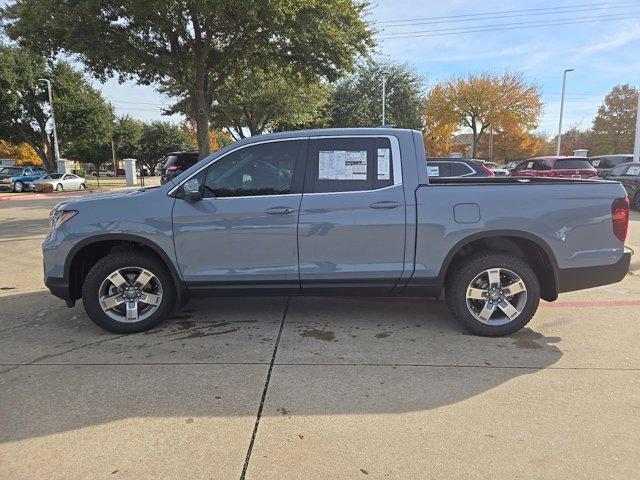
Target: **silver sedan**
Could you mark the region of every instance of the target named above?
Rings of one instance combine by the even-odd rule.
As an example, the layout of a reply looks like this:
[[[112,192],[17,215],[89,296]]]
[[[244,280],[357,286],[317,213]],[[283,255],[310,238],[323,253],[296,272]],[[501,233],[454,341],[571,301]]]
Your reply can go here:
[[[52,173],[33,182],[33,189],[37,190],[37,184],[50,184],[55,191],[72,190],[81,190],[86,188],[86,180],[82,177],[72,174]]]

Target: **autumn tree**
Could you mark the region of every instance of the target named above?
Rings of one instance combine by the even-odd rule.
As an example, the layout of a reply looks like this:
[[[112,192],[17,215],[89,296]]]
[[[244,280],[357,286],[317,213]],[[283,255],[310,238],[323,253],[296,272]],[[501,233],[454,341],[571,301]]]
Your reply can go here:
[[[541,134],[537,134],[508,125],[507,127],[498,129],[493,135],[493,145],[491,149],[493,162],[506,163],[512,160],[530,158],[541,154],[543,146],[545,143],[545,136]],[[489,159],[490,155],[490,136],[486,135],[482,142],[478,144],[478,158]]]
[[[423,100],[424,78],[407,65],[388,61],[379,62],[371,60],[360,65],[355,74],[345,77],[337,82],[330,104],[331,112],[329,126],[336,127],[373,127],[382,124],[381,112],[382,108],[381,92],[383,75],[386,75],[386,123],[401,128],[421,129],[423,125],[421,109]]]
[[[318,75],[330,81],[335,80],[342,71],[351,67],[356,56],[365,52],[373,44],[372,32],[360,15],[368,4],[357,0],[247,0],[240,2],[233,0],[208,1],[186,0],[171,2],[160,0],[95,0],[64,2],[57,0],[17,0],[2,10],[2,19],[7,34],[13,39],[47,55],[61,52],[75,55],[100,79],[117,75],[122,79],[134,78],[141,84],[168,85],[184,99],[188,99],[191,113],[196,122],[198,146],[202,157],[209,153],[209,126],[210,108],[220,88],[245,65],[265,69],[273,65],[286,66],[303,75]]]
[[[426,108],[434,118],[429,121],[442,124],[454,124],[461,128],[469,128],[473,134],[472,157],[477,157],[479,143],[492,126],[497,130],[501,128],[527,131],[535,128],[542,110],[541,94],[537,85],[526,82],[520,73],[505,72],[501,75],[486,73],[461,77],[455,77],[432,88],[426,99]]]
[[[596,116],[593,121],[593,135],[592,150],[594,155],[603,154],[628,153],[633,151],[637,105],[639,90],[629,85],[629,84],[615,86],[605,97],[604,102],[599,108]]]
[[[54,157],[52,136],[49,129],[51,113],[46,87],[38,79],[46,78],[51,80],[54,100],[56,123],[61,155],[65,153],[65,148],[73,142],[109,135],[114,117],[112,109],[99,92],[89,84],[83,74],[66,62],[49,62],[43,57],[19,47],[0,44],[0,138],[15,143],[26,142],[34,149],[48,169],[54,172],[57,168]]]
[[[37,153],[28,143],[24,142],[17,144],[4,140],[0,140],[0,158],[10,158],[15,160],[17,165],[42,165],[42,160]]]

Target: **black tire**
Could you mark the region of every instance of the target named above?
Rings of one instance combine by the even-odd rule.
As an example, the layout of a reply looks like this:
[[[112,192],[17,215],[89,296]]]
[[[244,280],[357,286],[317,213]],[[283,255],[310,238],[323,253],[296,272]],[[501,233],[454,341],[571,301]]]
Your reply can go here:
[[[524,327],[531,319],[537,310],[540,299],[540,288],[538,279],[533,270],[523,259],[507,253],[497,252],[484,252],[465,262],[455,266],[448,279],[446,286],[446,299],[448,307],[453,315],[465,329],[474,334],[482,336],[501,336],[513,333]],[[502,268],[510,270],[521,278],[526,288],[526,301],[519,315],[507,323],[500,325],[492,325],[484,323],[473,316],[467,306],[467,290],[473,280],[484,271],[493,268]]]
[[[58,191],[63,191],[63,185],[59,183],[58,185],[57,183],[55,190]]]
[[[24,185],[22,182],[18,181],[14,183],[13,187],[13,191],[19,193],[24,191]]]
[[[130,250],[110,254],[102,258],[91,268],[85,280],[82,291],[83,304],[88,315],[97,325],[111,332],[118,333],[134,333],[148,330],[155,327],[167,318],[172,311],[176,297],[176,292],[172,277],[163,262],[149,253],[137,250]],[[146,269],[156,276],[162,286],[162,298],[156,311],[148,317],[134,323],[126,323],[113,319],[103,311],[98,300],[101,283],[115,270],[128,267],[138,267]]]
[[[86,185],[87,184],[83,183],[81,184],[80,185],[79,190],[83,190],[86,189]]]

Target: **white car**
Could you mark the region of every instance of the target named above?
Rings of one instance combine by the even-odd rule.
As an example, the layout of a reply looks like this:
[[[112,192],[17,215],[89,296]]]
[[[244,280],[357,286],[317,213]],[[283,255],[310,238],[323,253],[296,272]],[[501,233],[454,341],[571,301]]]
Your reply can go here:
[[[54,191],[73,190],[81,190],[86,188],[86,182],[85,178],[73,174],[51,173],[33,182],[32,183],[32,189],[36,190],[38,184],[51,184]]]
[[[474,159],[473,160],[480,163],[493,172],[497,176],[509,176],[509,170],[499,165],[494,162],[482,160]]]

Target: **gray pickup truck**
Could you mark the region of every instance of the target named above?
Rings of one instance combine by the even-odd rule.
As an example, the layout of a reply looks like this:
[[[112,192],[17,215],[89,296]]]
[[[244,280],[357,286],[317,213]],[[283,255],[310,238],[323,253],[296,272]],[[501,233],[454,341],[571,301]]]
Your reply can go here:
[[[559,293],[621,281],[629,269],[631,253],[624,245],[628,222],[629,204],[624,189],[618,182],[540,178],[470,178],[439,180],[429,178],[421,133],[409,130],[375,128],[318,130],[270,134],[242,140],[212,154],[161,187],[85,197],[60,204],[50,213],[51,229],[43,244],[45,285],[70,306],[81,297],[88,315],[101,327],[114,332],[135,332],[153,328],[170,314],[175,303],[196,295],[376,295],[439,297],[444,290],[449,309],[465,328],[478,335],[505,335],[524,327],[534,314],[541,299],[555,301]]]

